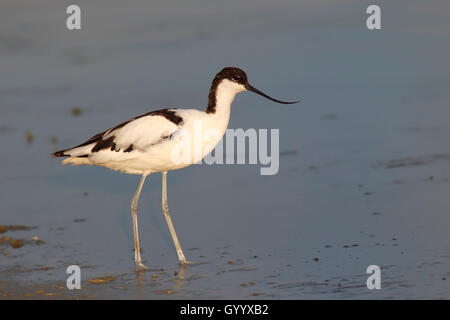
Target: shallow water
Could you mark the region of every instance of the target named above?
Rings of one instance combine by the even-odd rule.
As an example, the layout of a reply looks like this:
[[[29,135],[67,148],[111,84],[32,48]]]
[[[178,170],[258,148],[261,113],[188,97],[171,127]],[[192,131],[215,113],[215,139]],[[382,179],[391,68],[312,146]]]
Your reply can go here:
[[[382,31],[368,31],[365,27],[365,6],[349,1],[280,2],[275,9],[271,1],[212,5],[200,0],[196,6],[167,3],[155,6],[140,0],[126,6],[117,1],[82,3],[82,31],[66,31],[64,23],[66,3],[46,2],[37,16],[38,5],[20,1],[5,1],[0,12],[0,114],[0,226],[29,226],[32,230],[5,230],[0,236],[25,240],[22,247],[13,248],[8,240],[0,241],[0,298],[46,298],[209,299],[213,298],[338,299],[450,299],[450,210],[449,187],[450,147],[448,5],[444,0],[423,4],[407,2],[382,3]],[[144,261],[152,270],[141,274],[134,273],[132,232],[129,205],[140,178],[93,167],[63,167],[48,155],[57,149],[75,145],[98,132],[131,117],[163,106],[204,107],[211,78],[225,65],[242,66],[254,86],[280,99],[303,99],[298,106],[279,106],[247,92],[239,95],[234,102],[229,128],[280,128],[280,170],[275,176],[260,176],[260,165],[197,165],[169,174],[169,205],[182,246],[193,265],[180,270],[169,233],[160,210],[160,174],[149,176],[140,199],[140,230]],[[66,268],[73,263],[82,267],[82,291],[70,291],[65,288]],[[366,289],[366,268],[373,264],[381,266],[381,290]],[[89,278],[113,277],[101,284],[88,282]]]

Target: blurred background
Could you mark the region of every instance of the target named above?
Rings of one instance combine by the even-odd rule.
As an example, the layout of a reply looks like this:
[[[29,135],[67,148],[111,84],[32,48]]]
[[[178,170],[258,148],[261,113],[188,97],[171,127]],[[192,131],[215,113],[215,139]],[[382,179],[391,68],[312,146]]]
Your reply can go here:
[[[0,298],[152,298],[397,299],[450,299],[450,188],[449,35],[449,1],[229,1],[42,1],[3,0],[0,6]],[[129,204],[140,178],[94,167],[63,167],[49,153],[76,145],[93,135],[134,116],[163,107],[205,108],[211,79],[225,66],[237,66],[245,70],[253,86],[281,100],[303,100],[299,105],[280,106],[250,93],[240,94],[233,103],[229,128],[280,129],[280,171],[275,176],[260,176],[258,165],[198,165],[169,173],[169,204],[177,232],[188,259],[197,263],[183,271],[178,269],[176,254],[160,208],[160,174],[151,175],[147,181],[140,201],[140,230],[144,261],[153,270],[137,276],[133,271],[133,242]],[[65,289],[66,267],[73,264],[82,266],[82,290],[74,292]],[[66,29],[66,7],[74,3],[81,7],[81,30]],[[371,3],[381,6],[381,30],[366,29],[366,9]],[[366,289],[366,268],[373,264],[381,266],[381,290]]]

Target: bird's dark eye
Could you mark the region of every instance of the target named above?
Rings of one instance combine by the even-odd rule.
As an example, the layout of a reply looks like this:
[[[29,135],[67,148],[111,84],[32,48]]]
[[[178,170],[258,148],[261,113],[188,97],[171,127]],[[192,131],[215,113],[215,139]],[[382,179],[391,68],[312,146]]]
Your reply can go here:
[[[239,76],[235,76],[231,78],[233,79],[233,80],[237,82],[242,78]]]

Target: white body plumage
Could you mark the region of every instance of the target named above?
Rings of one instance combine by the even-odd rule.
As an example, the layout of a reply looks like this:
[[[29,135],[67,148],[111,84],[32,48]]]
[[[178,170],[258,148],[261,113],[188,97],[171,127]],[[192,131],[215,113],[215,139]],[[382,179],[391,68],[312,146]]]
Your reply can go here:
[[[98,139],[90,143],[64,151],[64,155],[70,156],[64,160],[62,164],[84,165],[94,165],[101,166],[131,174],[145,174],[179,169],[198,162],[211,152],[223,136],[228,126],[231,104],[236,94],[245,90],[241,84],[237,84],[225,78],[216,88],[216,107],[214,113],[209,113],[195,109],[164,109],[165,114],[157,111],[143,116],[137,117],[124,124],[106,131],[101,136],[101,140]],[[108,141],[104,148],[95,151],[95,147],[101,141]],[[181,150],[184,154],[178,158],[177,152]],[[190,159],[185,159],[187,154]]]

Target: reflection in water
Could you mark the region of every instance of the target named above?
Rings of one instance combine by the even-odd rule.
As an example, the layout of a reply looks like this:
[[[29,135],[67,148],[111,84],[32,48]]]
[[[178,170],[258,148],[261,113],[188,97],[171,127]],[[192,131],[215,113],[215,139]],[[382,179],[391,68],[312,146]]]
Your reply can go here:
[[[136,285],[138,293],[138,299],[144,299],[143,284],[143,275],[145,271],[136,271]]]
[[[172,291],[179,291],[183,288],[185,276],[186,265],[179,265],[179,271],[178,275],[175,279],[175,285],[173,289],[175,289]]]
[[[181,265],[180,263],[179,268],[178,278],[181,280],[184,280],[185,276],[185,271],[187,266],[185,265]]]
[[[146,286],[145,277],[147,275],[152,271],[156,270],[144,270],[142,271],[135,271],[136,276],[137,298],[142,299],[148,298],[148,291],[144,290],[149,286]],[[170,279],[169,283],[172,284],[172,280],[174,282],[174,286],[170,289],[167,290],[167,294],[172,294],[172,292],[179,292],[183,288],[185,277],[185,273],[186,269],[190,265],[179,265],[178,271],[173,272],[175,276],[174,280]],[[157,278],[154,274],[151,279],[154,280]],[[160,284],[166,281],[162,280]],[[162,270],[157,270],[160,271]]]

